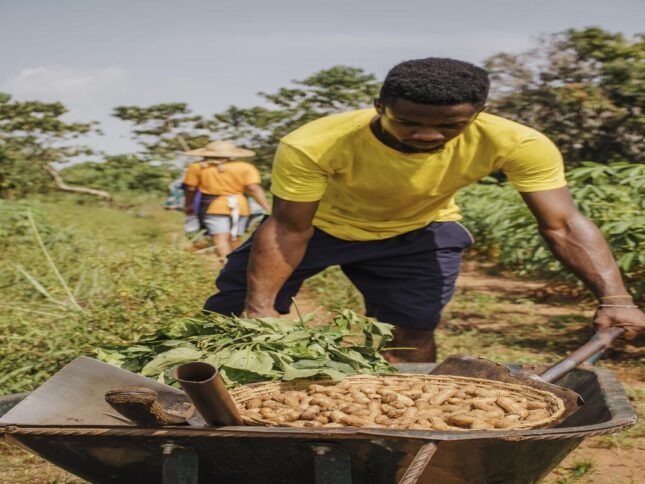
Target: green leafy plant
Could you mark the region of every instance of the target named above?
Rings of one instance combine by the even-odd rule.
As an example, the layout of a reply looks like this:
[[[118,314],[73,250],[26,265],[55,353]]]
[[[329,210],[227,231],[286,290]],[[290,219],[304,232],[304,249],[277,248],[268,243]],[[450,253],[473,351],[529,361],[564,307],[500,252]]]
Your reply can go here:
[[[295,320],[268,317],[251,319],[217,314],[191,318],[179,318],[167,324],[151,336],[144,337],[129,347],[102,348],[97,351],[98,359],[167,383],[174,383],[172,370],[180,364],[195,361],[205,361],[219,368],[228,386],[270,380],[291,380],[299,378],[324,377],[340,380],[349,375],[364,373],[390,373],[396,371],[383,358],[379,352],[392,337],[391,326],[348,310],[335,310],[331,320],[315,323],[315,312]]]
[[[642,295],[645,290],[645,254],[642,250],[645,240],[645,201],[642,196],[645,185],[645,165],[625,163],[615,163],[606,165],[584,161],[581,167],[570,170],[567,175],[572,196],[581,212],[594,222],[603,233],[610,246],[624,277],[636,295]],[[465,223],[477,238],[477,249],[495,257],[505,266],[511,268],[520,275],[546,277],[573,281],[574,277],[553,257],[537,230],[534,219],[514,188],[507,183],[500,183],[489,177],[481,183],[467,188],[458,194],[458,202],[464,215]]]

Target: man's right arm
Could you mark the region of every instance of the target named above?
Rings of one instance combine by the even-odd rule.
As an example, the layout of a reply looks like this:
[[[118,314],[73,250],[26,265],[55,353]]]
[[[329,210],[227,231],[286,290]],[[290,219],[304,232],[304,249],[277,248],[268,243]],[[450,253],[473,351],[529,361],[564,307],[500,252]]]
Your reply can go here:
[[[245,311],[249,317],[271,316],[276,314],[274,307],[276,296],[284,284],[303,259],[308,243],[313,234],[313,227],[312,222],[319,202],[295,202],[287,201],[274,196],[272,215],[257,229],[251,252],[248,270],[248,285]]]

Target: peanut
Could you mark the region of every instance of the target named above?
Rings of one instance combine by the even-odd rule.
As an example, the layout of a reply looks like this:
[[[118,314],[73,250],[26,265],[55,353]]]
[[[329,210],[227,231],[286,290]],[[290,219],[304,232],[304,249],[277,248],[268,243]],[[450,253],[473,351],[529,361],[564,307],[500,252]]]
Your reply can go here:
[[[430,416],[429,420],[433,429],[443,431],[448,430],[448,426],[445,421],[441,418],[436,416]]]
[[[347,425],[361,427],[367,426],[369,422],[366,420],[358,417],[352,416],[347,416],[340,419],[339,422]]]
[[[546,409],[547,409],[547,404],[546,402],[534,401],[528,401],[526,405],[527,410]]]
[[[433,397],[430,401],[432,405],[441,405],[456,394],[456,390],[454,389],[446,389],[444,390],[443,390]]]
[[[258,398],[254,398],[249,400],[246,402],[246,408],[249,409],[261,408],[263,403],[262,399]]]
[[[314,420],[318,414],[318,413],[320,409],[316,406],[314,406],[310,407],[301,413],[299,417],[300,420]]]
[[[351,395],[353,401],[358,403],[365,404],[369,404],[371,400],[361,392],[354,392],[349,394]]]
[[[332,422],[340,422],[343,418],[348,417],[346,416],[348,415],[341,411],[335,410],[331,412],[331,416],[330,417]]]
[[[394,378],[381,384],[356,385],[349,381],[333,385],[310,384],[305,391],[287,391],[280,394],[261,395],[236,404],[244,417],[259,419],[278,425],[285,425],[302,428],[325,427],[331,428],[344,426],[430,430],[440,431],[466,429],[475,430],[486,430],[512,428],[523,422],[535,422],[548,418],[551,414],[547,403],[536,398],[519,396],[503,389],[491,389],[476,385],[441,387],[441,383],[432,384],[420,379],[408,379],[404,381]]]
[[[510,398],[504,397],[499,397],[496,402],[498,406],[509,413],[518,415],[522,418],[525,418],[528,414],[528,410],[520,405]]]
[[[385,403],[390,403],[398,400],[398,396],[396,393],[389,391],[391,392],[386,392],[382,394],[382,402]]]
[[[404,411],[403,416],[405,418],[412,418],[418,413],[418,409],[417,408],[412,406],[413,407],[409,407]]]
[[[317,421],[313,420],[315,421],[307,421],[303,423],[303,426],[306,427],[320,427],[324,425],[321,422]]]
[[[528,416],[526,418],[527,421],[535,421],[544,419],[549,417],[550,415],[549,411],[545,409],[539,409],[535,410],[532,410],[528,412]]]
[[[378,424],[387,425],[390,423],[390,419],[385,415],[379,415],[373,420]]]
[[[480,419],[470,416],[461,414],[459,415],[453,415],[446,417],[446,422],[452,425],[463,428],[470,428]]]

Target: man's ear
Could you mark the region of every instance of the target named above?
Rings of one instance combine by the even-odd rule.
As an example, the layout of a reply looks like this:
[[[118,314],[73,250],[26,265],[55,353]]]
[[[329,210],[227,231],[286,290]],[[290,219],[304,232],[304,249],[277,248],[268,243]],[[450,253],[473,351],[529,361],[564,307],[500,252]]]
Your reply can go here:
[[[373,103],[376,110],[379,115],[382,115],[384,111],[384,106],[380,99],[381,98],[375,98]]]

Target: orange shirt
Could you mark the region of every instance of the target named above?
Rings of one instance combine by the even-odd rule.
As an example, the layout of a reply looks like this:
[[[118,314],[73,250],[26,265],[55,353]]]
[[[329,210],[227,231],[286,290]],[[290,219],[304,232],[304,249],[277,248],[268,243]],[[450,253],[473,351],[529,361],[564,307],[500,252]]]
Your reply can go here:
[[[250,212],[248,201],[244,195],[245,187],[254,184],[260,184],[261,180],[260,175],[256,167],[248,162],[238,161],[230,161],[223,164],[219,168],[216,164],[203,161],[190,164],[184,178],[184,184],[198,189],[206,195],[218,195],[219,197],[212,202],[207,211],[208,214],[230,215],[231,211],[228,205],[227,196],[236,195],[241,216],[248,216]]]

